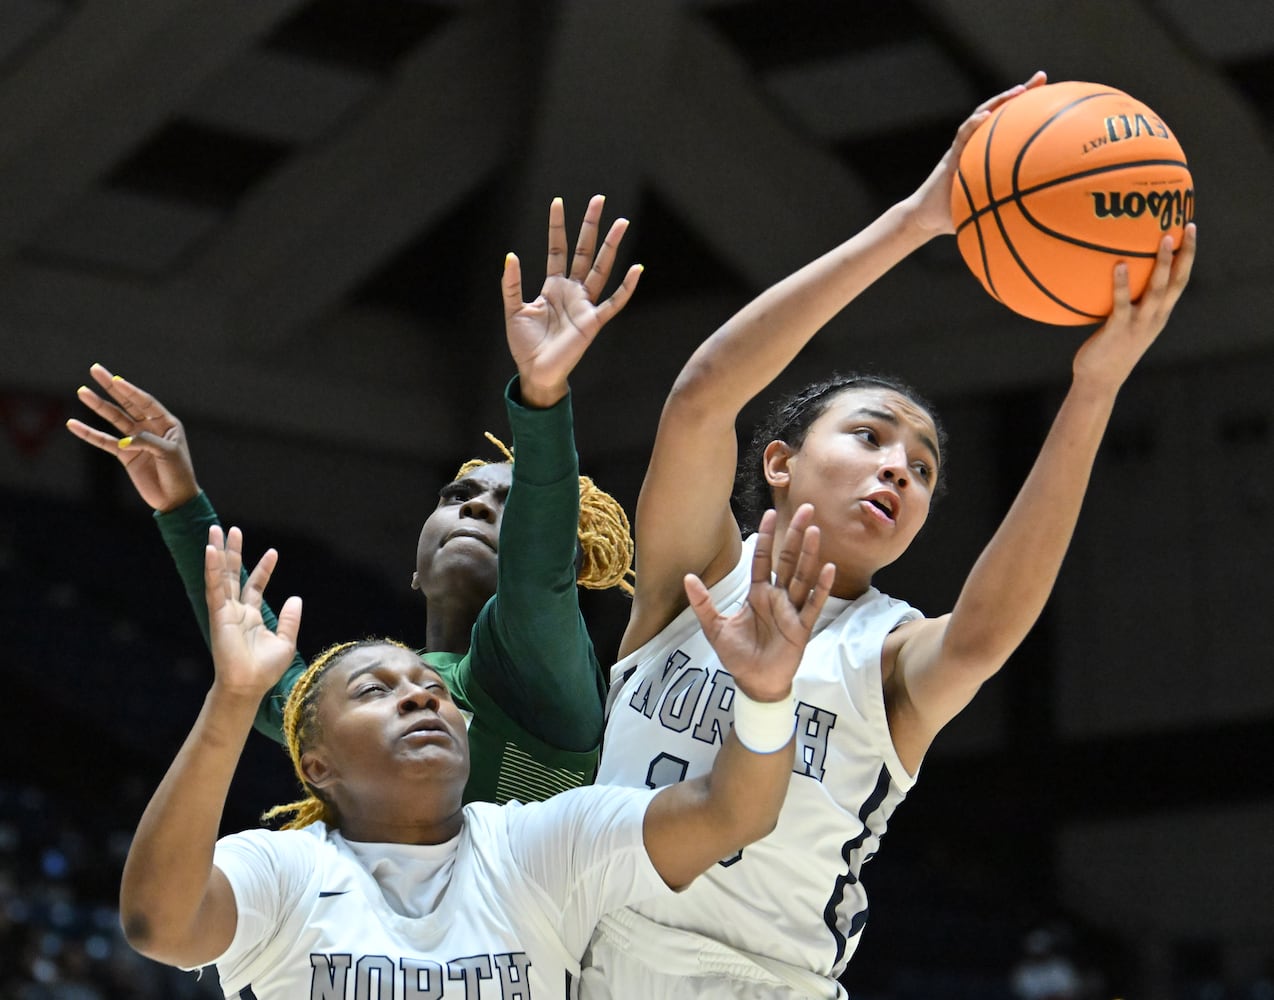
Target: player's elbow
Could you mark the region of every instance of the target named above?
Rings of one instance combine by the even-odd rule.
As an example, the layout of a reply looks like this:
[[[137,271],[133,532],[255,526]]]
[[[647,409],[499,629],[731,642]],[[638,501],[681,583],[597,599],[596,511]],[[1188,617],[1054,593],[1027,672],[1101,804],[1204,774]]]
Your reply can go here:
[[[157,886],[154,892],[125,884],[121,889],[119,908],[119,922],[124,939],[133,950],[151,960],[173,966],[184,965],[188,918],[177,911],[164,899],[163,889]]]
[[[193,927],[181,929],[180,922],[142,908],[122,908],[120,912],[120,924],[124,938],[131,948],[139,954],[158,963],[180,968],[193,968],[209,963],[216,950],[207,948]]]
[[[127,943],[136,952],[155,961],[164,962],[167,949],[162,934],[156,929],[163,924],[154,919],[150,913],[143,908],[121,904],[119,919],[122,932]]]
[[[723,381],[718,365],[706,358],[696,357],[689,362],[678,375],[664,403],[664,416],[675,415],[679,422],[706,420],[716,415],[719,391]]]
[[[735,804],[722,812],[718,825],[728,843],[726,853],[733,853],[771,834],[777,826],[784,796],[780,794],[764,795],[759,788],[757,796],[749,801]]]
[[[778,824],[778,811],[760,817],[750,817],[740,835],[740,841],[738,848],[740,849],[773,833]]]

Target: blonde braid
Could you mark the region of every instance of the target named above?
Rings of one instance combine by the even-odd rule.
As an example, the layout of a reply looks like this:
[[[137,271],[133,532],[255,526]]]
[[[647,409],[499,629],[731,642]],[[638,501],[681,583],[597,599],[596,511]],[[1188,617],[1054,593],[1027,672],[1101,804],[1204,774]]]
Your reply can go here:
[[[604,590],[617,586],[631,597],[635,589],[628,578],[635,578],[633,565],[634,547],[629,520],[622,506],[614,497],[597,487],[589,477],[580,475],[580,515],[578,536],[583,555],[580,572],[577,579],[580,586],[590,589]]]
[[[475,469],[491,463],[483,459],[473,458],[462,464],[453,478],[453,481],[459,480]],[[483,434],[489,442],[496,446],[505,457],[505,461],[510,464],[513,462],[513,452],[491,432],[487,431]]]
[[[580,475],[579,480],[579,515],[578,538],[582,554],[582,562],[576,583],[588,589],[602,590],[617,587],[629,595],[633,594],[633,584],[629,581],[636,576],[632,567],[634,551],[630,522],[622,506],[614,497],[597,487],[591,478]],[[461,465],[454,478],[458,480],[477,468],[490,463],[475,457]],[[514,461],[513,452],[491,432],[484,432],[486,438],[502,452],[509,463]]]
[[[302,754],[312,743],[317,733],[317,709],[321,680],[345,653],[355,648],[371,645],[390,645],[415,651],[399,641],[377,638],[334,644],[319,654],[297,680],[289,692],[283,715],[283,736],[295,773],[305,794],[303,798],[287,804],[273,806],[262,815],[262,821],[269,821],[279,816],[292,814],[292,818],[280,828],[285,830],[299,829],[321,820],[332,828],[339,826],[339,820],[332,807],[306,779],[301,764]]]

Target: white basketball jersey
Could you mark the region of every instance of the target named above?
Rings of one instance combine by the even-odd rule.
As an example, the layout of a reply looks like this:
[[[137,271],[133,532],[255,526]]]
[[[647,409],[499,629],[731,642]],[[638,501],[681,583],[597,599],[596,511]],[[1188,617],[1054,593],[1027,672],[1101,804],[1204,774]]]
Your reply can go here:
[[[918,611],[873,589],[852,601],[829,598],[793,683],[798,706],[794,774],[775,832],[714,866],[678,895],[635,905],[633,909],[661,924],[701,934],[741,950],[833,978],[844,970],[866,919],[867,901],[859,876],[862,866],[874,853],[891,814],[913,784],[894,748],[887,724],[881,679],[881,650],[885,637],[902,622],[922,616]],[[660,633],[615,666],[598,784],[657,787],[707,772],[732,721],[733,682],[703,635],[689,607]],[[710,590],[722,614],[733,613],[747,597],[755,536],[746,540],[739,564]]]
[[[214,862],[231,880],[239,912],[235,940],[216,964],[226,996],[243,1000],[429,1000],[455,997],[467,1000],[554,1000],[575,995],[580,957],[601,914],[652,894],[671,894],[651,865],[642,840],[642,820],[652,793],[588,788],[570,791],[544,803],[499,807],[483,803],[466,806],[463,831],[445,845],[388,845],[385,862],[371,861],[380,845],[358,845],[358,855],[340,835],[320,822],[298,831],[248,831],[219,841]],[[401,913],[404,898],[426,901],[418,916]],[[391,904],[376,878],[392,878]],[[409,883],[417,873],[425,889],[417,893]]]

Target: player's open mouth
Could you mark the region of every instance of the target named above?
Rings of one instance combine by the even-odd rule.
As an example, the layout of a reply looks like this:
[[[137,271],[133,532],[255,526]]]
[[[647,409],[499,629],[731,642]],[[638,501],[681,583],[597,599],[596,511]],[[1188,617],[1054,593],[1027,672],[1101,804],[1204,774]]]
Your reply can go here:
[[[867,497],[862,501],[878,512],[884,518],[891,522],[895,520],[897,510],[899,506],[898,498],[892,494],[886,493],[880,493]]]

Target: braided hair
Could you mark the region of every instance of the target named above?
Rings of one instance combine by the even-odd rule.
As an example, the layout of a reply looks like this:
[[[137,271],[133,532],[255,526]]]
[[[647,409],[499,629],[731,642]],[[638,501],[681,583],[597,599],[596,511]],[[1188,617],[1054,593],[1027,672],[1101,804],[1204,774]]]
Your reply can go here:
[[[597,487],[591,478],[581,475],[579,479],[579,509],[578,540],[582,557],[577,583],[588,589],[602,590],[617,587],[631,596],[635,590],[629,579],[634,577],[633,563],[634,547],[630,523],[622,506],[614,497]],[[491,463],[475,457],[461,465],[454,478],[458,480],[477,468]],[[509,464],[514,461],[513,452],[489,431],[484,436],[500,450]]]
[[[283,736],[297,777],[305,796],[291,803],[274,806],[262,815],[263,822],[291,814],[292,818],[282,825],[282,829],[299,829],[321,820],[333,829],[339,827],[339,819],[331,803],[307,781],[301,763],[303,753],[312,746],[318,734],[318,702],[323,680],[330,669],[352,650],[368,646],[387,645],[409,650],[414,655],[415,651],[399,641],[381,638],[368,638],[332,645],[319,654],[297,680],[289,694],[283,713]]]

